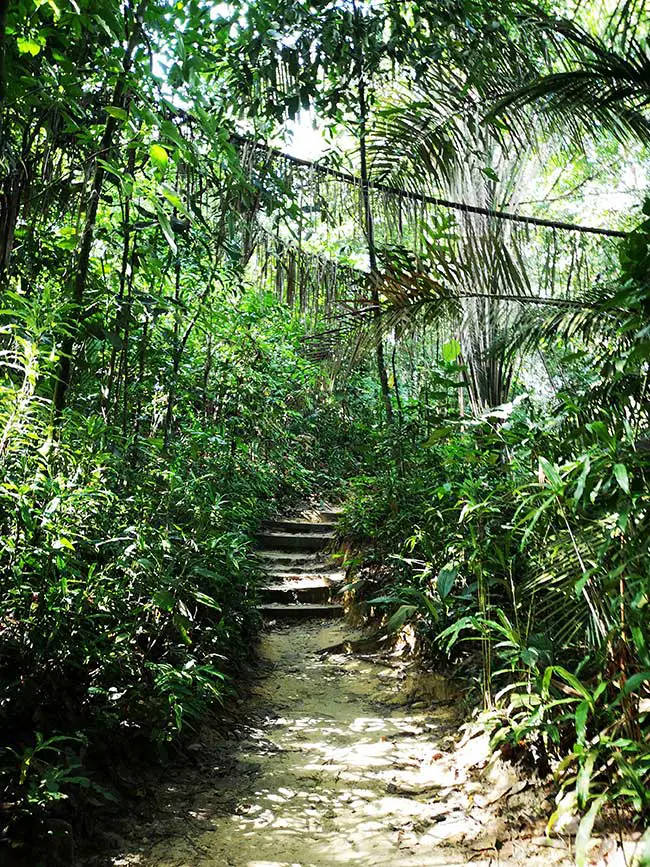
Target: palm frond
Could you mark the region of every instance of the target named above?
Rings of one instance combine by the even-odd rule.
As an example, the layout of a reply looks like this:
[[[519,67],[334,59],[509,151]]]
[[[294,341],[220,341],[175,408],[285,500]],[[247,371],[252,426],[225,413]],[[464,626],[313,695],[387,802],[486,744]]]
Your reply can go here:
[[[491,119],[504,114],[512,121],[522,124],[521,113],[531,106],[555,128],[570,130],[578,139],[584,131],[592,135],[601,135],[605,129],[621,142],[637,139],[645,143],[650,142],[650,54],[646,45],[626,28],[624,42],[614,47],[610,39],[591,34],[572,21],[542,18],[538,25],[552,39],[559,63],[563,68],[535,78],[500,99],[486,117]]]
[[[471,145],[473,135],[467,131],[473,114],[476,118],[477,111],[470,94],[462,88],[463,81],[449,82],[437,70],[429,73],[420,82],[399,86],[391,96],[391,104],[379,109],[374,120],[369,141],[370,168],[374,180],[399,186],[407,190],[420,192],[448,186],[461,165]]]
[[[607,596],[604,591],[602,568],[599,564],[598,553],[604,546],[605,538],[601,528],[596,524],[583,529],[578,534],[563,530],[549,533],[545,548],[540,554],[535,567],[522,588],[522,596],[529,600],[535,611],[533,620],[539,630],[553,636],[555,646],[559,649],[570,646],[577,642],[599,647],[606,637],[611,625],[611,614],[607,606]],[[576,595],[576,585],[585,569],[589,570],[589,577],[580,593]]]

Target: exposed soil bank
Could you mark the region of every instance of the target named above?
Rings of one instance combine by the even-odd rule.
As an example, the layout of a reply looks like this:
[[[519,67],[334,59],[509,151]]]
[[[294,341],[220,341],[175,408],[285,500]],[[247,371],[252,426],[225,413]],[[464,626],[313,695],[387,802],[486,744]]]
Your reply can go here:
[[[573,863],[564,841],[543,839],[544,818],[549,808],[544,791],[518,778],[505,763],[487,764],[488,749],[484,736],[458,738],[460,719],[446,683],[435,675],[420,675],[398,656],[318,651],[359,635],[341,622],[306,622],[270,630],[262,639],[260,676],[244,711],[247,724],[236,739],[209,735],[193,746],[198,766],[176,773],[165,782],[151,820],[131,820],[121,832],[119,856],[97,856],[83,863],[133,867],[311,867],[315,865],[362,865],[366,867],[427,867],[450,864],[566,865]]]

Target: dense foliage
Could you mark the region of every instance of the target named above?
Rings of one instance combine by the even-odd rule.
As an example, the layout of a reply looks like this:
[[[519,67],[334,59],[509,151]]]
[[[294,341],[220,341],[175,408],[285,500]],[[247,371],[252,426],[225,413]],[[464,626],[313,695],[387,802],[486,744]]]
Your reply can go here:
[[[646,384],[648,350],[647,320],[650,223],[646,219],[621,247],[620,278],[600,291],[590,310],[552,315],[541,329],[545,346],[554,351],[567,381],[547,407],[516,383],[514,400],[470,420],[447,408],[428,435],[422,426],[421,402],[412,407],[400,438],[414,436],[413,447],[401,452],[399,459],[385,441],[377,441],[375,473],[354,480],[343,524],[350,538],[375,552],[360,573],[360,588],[371,606],[388,612],[388,632],[414,621],[429,652],[441,660],[451,660],[475,681],[496,746],[509,756],[532,762],[543,773],[555,769],[563,795],[551,822],[576,811],[585,811],[579,853],[583,859],[595,816],[605,802],[630,809],[646,820],[650,806],[650,752],[647,745],[650,716],[650,665],[647,609],[649,594],[648,453]],[[432,380],[440,390],[456,388],[457,362],[448,362]],[[572,352],[558,344],[557,331],[572,334]],[[392,568],[371,568],[372,560]]]
[[[648,22],[645,4],[631,0],[609,17],[602,5],[491,0],[245,3],[0,0],[0,776],[4,836],[17,842],[22,818],[47,816],[56,801],[114,797],[112,756],[157,755],[229,698],[258,628],[252,541],[261,521],[303,497],[347,495],[343,531],[365,562],[354,582],[391,631],[414,622],[428,654],[455,663],[476,682],[497,747],[558,774],[560,811],[583,813],[579,853],[604,802],[647,818],[650,780],[647,490],[650,214],[641,208],[648,168]],[[335,146],[318,167],[281,155],[268,145],[305,131],[308,111]],[[577,231],[565,221],[609,224],[615,232]],[[621,209],[602,202],[602,195],[625,184]],[[532,221],[511,219],[517,208],[531,212]]]
[[[332,487],[330,451],[337,446],[345,459],[346,419],[335,399],[320,388],[312,367],[298,354],[299,334],[273,299],[243,292],[214,306],[210,319],[212,378],[207,382],[193,346],[177,383],[179,410],[175,418],[173,443],[164,446],[164,408],[150,361],[151,382],[140,391],[138,441],[104,421],[96,409],[100,395],[78,389],[80,409],[69,409],[64,429],[53,438],[50,403],[42,395],[52,376],[52,315],[38,316],[26,300],[18,298],[4,325],[1,496],[2,644],[0,656],[4,799],[28,811],[107,778],[117,755],[143,754],[149,743],[162,747],[181,731],[194,729],[209,707],[232,695],[231,677],[249,652],[259,620],[254,607],[258,569],[251,557],[251,540],[259,522],[295,498]],[[164,336],[161,322],[151,339]]]

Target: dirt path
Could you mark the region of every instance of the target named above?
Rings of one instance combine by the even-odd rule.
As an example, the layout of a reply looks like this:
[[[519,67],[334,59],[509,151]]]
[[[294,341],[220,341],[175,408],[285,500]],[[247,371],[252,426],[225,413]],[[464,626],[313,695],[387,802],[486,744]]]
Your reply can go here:
[[[542,792],[519,780],[506,764],[486,765],[487,745],[482,736],[460,740],[457,702],[450,701],[446,682],[434,675],[418,675],[416,668],[389,654],[318,653],[357,635],[342,622],[309,621],[270,629],[262,638],[260,676],[243,711],[247,724],[236,740],[209,736],[193,747],[202,758],[203,770],[189,769],[167,780],[150,821],[133,823],[121,842],[121,854],[107,862],[119,867],[308,867],[315,865],[360,865],[367,867],[427,867],[465,863],[527,865],[572,864],[562,840],[544,842],[541,815],[549,809]]]

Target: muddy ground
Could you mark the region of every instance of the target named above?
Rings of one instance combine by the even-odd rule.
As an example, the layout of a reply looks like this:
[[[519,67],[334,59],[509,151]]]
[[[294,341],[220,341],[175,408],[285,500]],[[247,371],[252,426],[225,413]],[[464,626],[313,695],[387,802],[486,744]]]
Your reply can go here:
[[[309,867],[317,865],[362,865],[366,867],[432,867],[457,864],[550,866],[573,864],[570,837],[545,838],[544,829],[552,805],[542,784],[522,778],[501,759],[490,761],[486,737],[463,725],[462,703],[441,676],[419,672],[416,665],[391,652],[347,652],[340,643],[360,636],[340,621],[291,624],[269,630],[262,638],[260,672],[242,713],[246,723],[227,736],[209,730],[189,748],[195,760],[168,774],[146,816],[134,815],[96,841],[98,852],[81,860],[85,867]],[[615,846],[605,843],[594,851],[593,863],[617,864]]]

